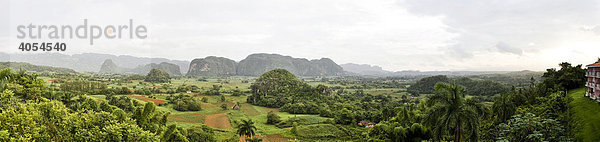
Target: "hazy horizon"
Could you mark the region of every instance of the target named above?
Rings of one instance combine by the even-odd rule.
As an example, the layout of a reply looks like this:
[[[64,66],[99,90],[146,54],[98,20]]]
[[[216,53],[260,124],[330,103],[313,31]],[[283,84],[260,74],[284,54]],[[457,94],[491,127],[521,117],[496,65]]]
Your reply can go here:
[[[386,70],[382,68],[382,70],[386,71],[395,72],[409,71],[430,72],[438,72],[436,71],[442,72],[446,71],[453,72],[457,71],[458,72],[464,71],[469,72],[504,72],[523,71],[527,71],[542,72],[546,70],[417,70],[413,69],[399,70],[394,71],[390,70]],[[131,55],[123,54],[118,54],[98,53],[75,53],[78,54],[101,54],[117,56],[128,56],[140,58],[162,58],[164,57],[144,57]],[[59,54],[72,56],[76,54],[49,53],[33,53],[27,54],[17,53],[21,55],[42,54]],[[200,57],[192,59],[186,60],[172,59],[168,58],[163,58],[165,59],[176,61],[181,61],[190,62],[195,59],[205,58],[208,57],[208,56],[204,57]],[[375,65],[368,64],[350,63],[338,63],[336,62],[339,65],[347,64],[368,65],[372,67],[382,67]],[[315,59],[308,58],[304,58],[302,59],[313,60],[322,59],[320,58],[313,58]],[[251,53],[254,54],[276,54],[278,53]],[[234,60],[234,61],[239,63],[242,59],[238,60]],[[291,56],[289,57],[296,58],[303,58],[301,57],[297,57]],[[290,56],[288,55],[278,54],[279,55],[286,56]],[[225,56],[215,56],[217,57],[223,57]],[[210,56],[214,56],[216,55],[208,55]],[[321,57],[324,58],[329,58],[327,57]],[[13,61],[16,62],[21,62],[19,61]],[[5,52],[0,52],[0,53],[4,53]],[[8,53],[6,54],[10,54],[12,53]],[[332,60],[335,62],[333,58]],[[557,67],[553,67],[551,68],[555,68]]]
[[[556,68],[559,62],[587,65],[597,60],[600,47],[600,2],[591,0],[577,1],[468,1],[398,0],[358,1],[339,0],[329,1],[275,1],[269,0],[247,1],[232,0],[218,1],[128,1],[124,2],[106,1],[64,1],[0,0],[0,9],[4,10],[0,16],[0,43],[1,53],[27,53],[16,50],[20,42],[41,42],[49,39],[23,40],[17,38],[17,25],[81,25],[86,18],[89,24],[104,25],[115,25],[128,24],[129,19],[148,28],[148,39],[97,39],[92,46],[88,40],[66,39],[59,40],[69,44],[69,49],[61,54],[94,53],[170,59],[187,61],[208,56],[226,57],[238,61],[253,53],[272,53],[299,58],[314,59],[329,58],[340,64],[350,63],[375,65],[390,71],[417,70],[422,71],[518,71],[523,70],[542,71],[548,68]]]

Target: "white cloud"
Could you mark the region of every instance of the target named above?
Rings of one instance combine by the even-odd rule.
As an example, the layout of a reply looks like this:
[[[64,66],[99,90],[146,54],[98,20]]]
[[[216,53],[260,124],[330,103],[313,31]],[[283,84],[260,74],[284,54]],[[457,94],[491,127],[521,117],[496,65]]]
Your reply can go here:
[[[600,15],[596,1],[565,2],[561,1],[531,1],[527,2],[515,1],[442,1],[424,0],[414,1],[376,0],[372,1],[352,0],[294,0],[290,1],[270,0],[261,0],[249,1],[237,0],[161,1],[157,0],[143,1],[62,1],[54,0],[44,1],[20,0],[10,2],[10,45],[3,47],[3,52],[17,52],[15,44],[22,41],[16,39],[15,27],[19,24],[79,24],[86,18],[91,22],[97,24],[125,24],[128,19],[134,19],[136,23],[148,25],[149,39],[137,40],[115,40],[101,39],[96,41],[94,46],[90,46],[87,41],[67,40],[70,46],[68,54],[91,52],[140,56],[165,57],[173,59],[188,60],[212,55],[228,57],[239,61],[249,54],[258,52],[275,53],[311,59],[325,57],[331,58],[338,63],[353,63],[378,65],[388,70],[519,70],[524,69],[541,70],[556,63],[547,61],[523,62],[523,60],[549,59],[555,52],[546,52],[547,49],[564,48],[582,40],[594,40],[594,34],[579,34],[583,25],[599,25]],[[572,61],[579,63],[595,58],[590,52]],[[599,46],[594,41],[585,46]],[[46,8],[51,4],[54,8]]]
[[[498,42],[495,47],[501,52],[510,53],[518,55],[522,55],[523,53],[523,51],[522,50],[518,48],[512,47],[509,45],[503,42]]]

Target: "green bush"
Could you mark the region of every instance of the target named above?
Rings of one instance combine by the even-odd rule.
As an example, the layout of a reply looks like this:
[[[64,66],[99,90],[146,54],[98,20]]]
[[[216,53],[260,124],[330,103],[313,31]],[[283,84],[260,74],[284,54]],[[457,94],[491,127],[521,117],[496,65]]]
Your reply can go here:
[[[276,124],[280,122],[281,122],[280,117],[281,116],[279,116],[275,113],[273,111],[269,111],[267,117],[267,124]]]

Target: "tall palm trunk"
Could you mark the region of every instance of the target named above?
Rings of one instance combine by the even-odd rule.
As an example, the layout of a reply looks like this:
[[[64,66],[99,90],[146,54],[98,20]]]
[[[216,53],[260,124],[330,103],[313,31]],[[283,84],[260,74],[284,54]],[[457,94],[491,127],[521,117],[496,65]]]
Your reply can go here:
[[[461,141],[462,127],[461,129],[460,121],[457,121],[455,128],[455,137],[454,141],[456,142],[460,142]]]
[[[456,124],[455,129],[454,136],[455,134],[454,140],[455,142],[459,142],[458,128],[458,124],[457,126]]]

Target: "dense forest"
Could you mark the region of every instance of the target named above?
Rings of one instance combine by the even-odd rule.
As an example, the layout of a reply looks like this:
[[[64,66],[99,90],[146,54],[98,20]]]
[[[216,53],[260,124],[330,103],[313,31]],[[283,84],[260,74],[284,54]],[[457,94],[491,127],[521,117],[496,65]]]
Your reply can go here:
[[[0,122],[0,141],[7,141],[160,141],[210,141],[212,129],[207,127],[184,129],[171,125],[166,125],[168,113],[156,110],[154,103],[148,103],[142,104],[125,97],[117,97],[109,96],[107,101],[99,102],[73,90],[79,90],[75,84],[70,89],[54,90],[44,85],[44,82],[35,75],[22,72],[15,72],[10,69],[2,69],[0,73],[0,89],[4,90],[0,95]]]
[[[417,96],[421,94],[433,94],[435,90],[434,89],[434,85],[439,82],[451,83],[467,87],[465,94],[475,96],[492,96],[504,92],[508,91],[508,87],[500,83],[488,80],[476,80],[469,78],[465,77],[449,78],[446,76],[440,75],[438,76],[426,77],[418,81],[414,84],[407,88],[407,92]]]

